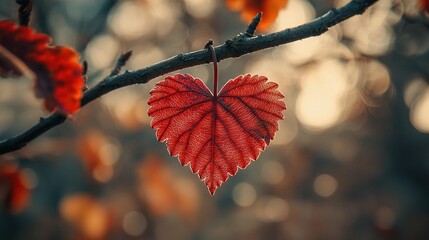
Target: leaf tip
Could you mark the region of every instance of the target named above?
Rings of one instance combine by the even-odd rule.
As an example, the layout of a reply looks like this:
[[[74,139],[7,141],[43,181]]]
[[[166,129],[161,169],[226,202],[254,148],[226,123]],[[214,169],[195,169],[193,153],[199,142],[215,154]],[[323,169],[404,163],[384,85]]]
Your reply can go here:
[[[216,189],[210,188],[208,188],[210,195],[213,196],[215,195]]]
[[[216,191],[219,186],[216,186],[212,184],[210,185],[211,186],[207,185],[207,188],[211,196],[214,196],[216,192]]]

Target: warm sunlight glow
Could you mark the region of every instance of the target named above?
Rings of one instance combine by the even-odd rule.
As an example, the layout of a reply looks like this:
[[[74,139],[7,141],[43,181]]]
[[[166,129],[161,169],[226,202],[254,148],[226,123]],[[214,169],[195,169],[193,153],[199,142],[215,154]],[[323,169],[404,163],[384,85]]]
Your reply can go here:
[[[136,39],[150,33],[156,25],[152,21],[153,19],[148,16],[148,12],[141,5],[136,3],[132,1],[123,1],[114,9],[112,14],[108,17],[108,23],[113,32],[122,38],[128,39],[129,40]]]
[[[109,224],[109,213],[103,205],[91,196],[83,194],[78,194],[74,195],[68,196],[61,201],[60,208],[60,213],[63,219],[64,219],[78,229],[82,233],[85,238],[92,239],[103,239],[108,230]]]
[[[214,10],[216,6],[216,0],[185,0],[185,4],[187,12],[191,15],[196,18],[205,18],[209,16]]]
[[[388,10],[394,7],[392,1],[388,0],[380,0],[371,10],[361,15],[344,22],[344,31],[346,36],[353,39],[355,47],[362,52],[369,55],[381,55],[388,52],[394,40],[395,36],[391,27],[391,21],[398,21],[398,17],[390,11]],[[342,6],[343,3],[338,3],[337,6]],[[337,1],[341,2],[345,1]]]
[[[297,117],[300,122],[308,129],[314,131],[320,131],[333,126],[338,119],[340,115],[340,111],[339,106],[337,102],[330,99],[325,99],[323,95],[316,92],[307,92],[309,93],[299,95],[296,104],[297,110]]]
[[[117,122],[123,127],[130,130],[135,130],[139,128],[148,123],[149,119],[147,116],[147,111],[146,106],[143,100],[139,95],[138,92],[132,90],[132,89],[125,88],[119,90],[112,93],[111,94],[110,98],[102,98],[101,101],[102,103],[112,115]]]
[[[272,29],[275,32],[283,30],[287,28],[295,27],[302,24],[309,22],[315,18],[315,11],[313,7],[309,2],[300,0],[289,0],[287,7],[281,10]]]
[[[85,51],[85,55],[89,66],[91,67],[91,71],[95,71],[103,69],[110,67],[118,56],[120,51],[120,44],[117,39],[110,35],[100,35],[92,40],[88,45]]]
[[[158,47],[154,45],[151,45],[143,44],[138,47],[139,48],[133,49],[133,55],[130,60],[129,59],[128,65],[131,70],[135,70],[140,68],[143,66],[148,66],[156,63],[162,60],[166,57],[163,51]]]
[[[339,119],[344,107],[342,103],[345,94],[350,87],[350,84],[347,80],[347,76],[344,65],[337,60],[327,60],[322,62],[312,69],[308,71],[306,75],[304,75],[301,81],[302,90],[297,99],[296,104],[296,109],[297,119],[308,129],[314,131],[321,131],[334,125]]]
[[[100,160],[106,165],[111,165],[115,164],[118,160],[120,155],[120,149],[118,144],[115,144],[111,142],[107,142],[100,146],[100,147],[98,152],[100,157]]]
[[[240,206],[243,207],[247,207],[253,204],[257,198],[257,194],[255,189],[251,184],[247,183],[240,183],[235,186],[233,190],[232,197],[235,203]]]
[[[337,190],[338,184],[336,179],[330,175],[326,174],[322,174],[317,177],[314,181],[314,190],[319,196],[324,197],[328,197],[330,196]]]
[[[375,97],[383,95],[389,88],[390,86],[390,75],[388,71],[385,66],[381,63],[377,61],[370,61],[365,67],[364,75],[365,77],[365,89],[366,93],[370,95]]]
[[[411,108],[410,117],[412,123],[415,128],[421,132],[425,133],[429,133],[429,89],[426,89],[426,90],[417,101],[413,107]]]
[[[290,210],[290,206],[289,205],[286,201],[281,198],[276,197],[266,196],[259,201],[258,204],[257,208],[256,208],[258,216],[262,221],[267,222],[280,222],[287,218],[289,214]]]
[[[283,120],[279,121],[279,130],[276,134],[275,137],[271,143],[271,145],[283,145],[291,143],[297,137],[298,133],[298,128],[297,124],[296,119],[292,118],[292,116],[288,116]]]
[[[276,161],[265,161],[264,165],[262,167],[261,176],[263,180],[267,183],[272,184],[277,184],[281,182],[284,179],[285,175],[284,167],[278,162]]]
[[[427,83],[421,78],[414,78],[409,81],[406,86],[404,92],[404,100],[407,106],[410,107],[413,105],[418,98],[421,93],[425,91],[429,87]]]

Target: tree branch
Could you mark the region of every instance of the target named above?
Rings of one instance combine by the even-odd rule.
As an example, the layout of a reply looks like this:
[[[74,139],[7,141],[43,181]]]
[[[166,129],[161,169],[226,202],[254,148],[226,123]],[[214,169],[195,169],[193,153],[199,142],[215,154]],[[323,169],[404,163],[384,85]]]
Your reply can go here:
[[[249,36],[249,34],[241,34],[219,46],[215,47],[216,54],[219,61],[229,58],[235,58],[246,54],[315,36],[321,35],[331,27],[351,17],[362,13],[378,0],[353,0],[339,9],[333,9],[324,15],[306,24],[293,28],[262,36]],[[106,77],[102,82],[85,92],[81,102],[82,107],[94,100],[114,90],[127,86],[135,84],[143,84],[157,77],[174,71],[212,62],[211,53],[205,49],[197,51],[183,54],[179,54],[169,59],[165,60],[153,65],[139,70],[126,72],[122,74],[110,76]],[[67,118],[58,113],[55,113],[44,119],[23,133],[4,141],[0,142],[0,155],[9,152],[15,151],[22,148],[28,143],[50,129],[64,122]]]
[[[32,9],[32,0],[16,0],[16,2],[19,6],[20,4],[18,11],[19,24],[22,26],[28,26]]]

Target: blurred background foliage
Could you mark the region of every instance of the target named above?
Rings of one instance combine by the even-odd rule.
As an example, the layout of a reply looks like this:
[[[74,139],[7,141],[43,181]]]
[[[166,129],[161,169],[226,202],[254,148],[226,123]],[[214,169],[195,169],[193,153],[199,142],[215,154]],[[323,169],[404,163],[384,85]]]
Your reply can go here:
[[[212,198],[201,181],[174,158],[169,156],[164,143],[157,142],[147,114],[147,101],[150,89],[163,78],[158,78],[145,85],[132,86],[112,92],[85,107],[69,121],[41,136],[24,149],[0,157],[0,239],[68,239],[72,240],[135,239],[429,239],[429,17],[419,9],[417,0],[380,0],[366,12],[334,27],[323,35],[221,62],[220,67],[221,85],[237,75],[247,73],[265,75],[279,85],[288,107],[275,139],[258,160],[229,180]],[[130,70],[139,69],[180,53],[201,49],[209,38],[220,44],[245,30],[246,24],[240,20],[240,13],[229,11],[222,0],[36,0],[30,25],[52,37],[55,44],[68,45],[78,50],[89,65],[89,85],[93,86],[109,73],[121,51],[133,50],[133,55],[127,65]],[[0,79],[0,138],[4,139],[24,131],[46,115],[33,95],[31,82],[25,79]],[[268,32],[273,32],[305,23],[322,15],[331,8],[343,6],[349,0],[290,0]],[[210,65],[203,65],[180,71],[212,83]],[[1,0],[0,17],[16,20],[17,7],[12,0]]]

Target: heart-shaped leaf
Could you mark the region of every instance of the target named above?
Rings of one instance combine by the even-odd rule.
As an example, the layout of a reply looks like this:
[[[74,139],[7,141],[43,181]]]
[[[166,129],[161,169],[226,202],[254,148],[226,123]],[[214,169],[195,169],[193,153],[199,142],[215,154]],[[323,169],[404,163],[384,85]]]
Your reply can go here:
[[[278,128],[277,121],[283,118],[282,111],[286,109],[286,104],[281,100],[285,97],[277,90],[278,84],[267,81],[267,77],[250,75],[240,76],[228,81],[218,94],[213,94],[201,80],[189,75],[176,74],[168,77],[163,81],[159,82],[151,92],[152,97],[147,101],[150,106],[148,113],[153,119],[151,125],[156,131],[158,141],[166,141],[169,153],[173,156],[177,156],[182,165],[190,164],[191,170],[203,180],[208,188],[209,192],[213,195],[218,187],[231,176],[235,175],[239,168],[243,169],[249,165],[251,159],[256,160],[261,152],[269,144]]]

